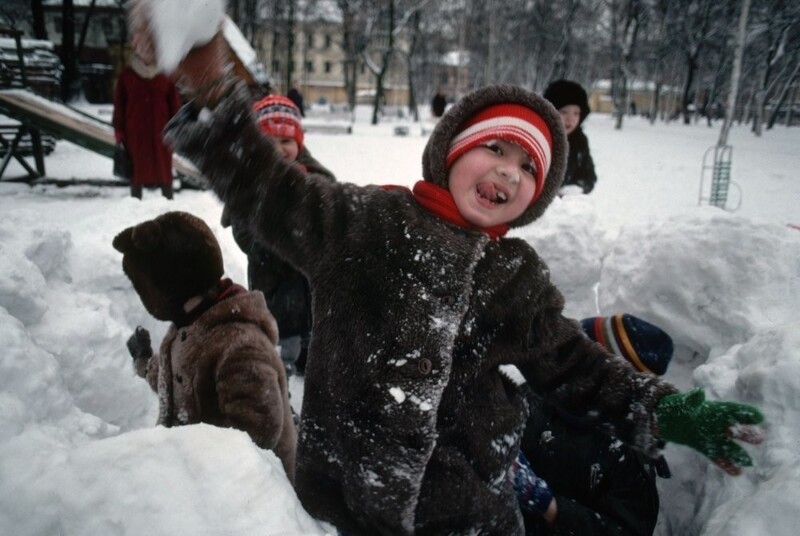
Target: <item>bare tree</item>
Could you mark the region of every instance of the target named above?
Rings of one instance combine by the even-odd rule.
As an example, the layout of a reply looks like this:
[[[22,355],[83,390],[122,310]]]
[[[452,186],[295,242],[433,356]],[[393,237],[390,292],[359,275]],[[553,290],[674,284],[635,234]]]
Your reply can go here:
[[[738,95],[739,80],[741,72],[741,67],[745,44],[748,17],[750,9],[750,4],[751,0],[742,0],[739,19],[738,30],[735,45],[728,102],[725,117],[718,142],[717,146],[723,146],[727,144],[727,138],[732,121]]]
[[[612,76],[612,96],[614,101],[615,129],[621,129],[624,116],[627,112],[629,107],[628,84],[632,76],[633,55],[638,41],[639,30],[645,18],[645,6],[638,0],[611,0],[608,4],[611,29],[611,44],[613,61]]]

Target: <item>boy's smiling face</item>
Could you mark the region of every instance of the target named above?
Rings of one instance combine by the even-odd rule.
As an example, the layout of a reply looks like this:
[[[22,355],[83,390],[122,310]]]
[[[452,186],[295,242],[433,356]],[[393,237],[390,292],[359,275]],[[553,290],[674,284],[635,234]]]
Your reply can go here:
[[[574,104],[570,104],[564,106],[558,110],[563,122],[565,129],[567,135],[571,134],[580,124],[581,120],[581,111],[580,107]]]
[[[514,143],[502,140],[491,140],[469,150],[456,160],[450,169],[448,179],[449,190],[462,217],[473,225],[485,227],[508,223],[519,217],[530,205],[535,192],[536,169],[532,159],[522,148]]]
[[[276,148],[285,161],[295,161],[299,153],[299,147],[297,141],[291,137],[281,136],[272,136],[275,142]]]

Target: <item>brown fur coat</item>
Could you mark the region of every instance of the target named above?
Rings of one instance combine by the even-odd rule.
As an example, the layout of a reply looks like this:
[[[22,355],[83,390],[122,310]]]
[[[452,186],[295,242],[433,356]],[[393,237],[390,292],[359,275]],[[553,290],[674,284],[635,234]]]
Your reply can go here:
[[[277,328],[274,320],[267,310],[263,296],[260,292],[248,292],[225,300],[213,306],[190,325],[180,328],[172,324],[161,344],[160,351],[149,359],[136,359],[136,367],[139,375],[146,378],[159,397],[160,406],[158,424],[168,427],[202,422],[213,425],[246,431],[259,447],[273,450],[282,461],[288,477],[293,481],[295,460],[296,434],[289,404],[287,379],[275,346],[277,342]]]
[[[651,412],[662,395],[675,391],[669,384],[633,373],[630,367],[584,337],[577,322],[562,317],[563,298],[551,283],[546,265],[525,241],[518,239],[489,240],[485,234],[451,226],[425,210],[406,192],[308,178],[284,163],[257,129],[242,90],[235,91],[203,122],[187,108],[166,128],[167,141],[201,168],[216,193],[237,212],[252,214],[251,230],[305,273],[313,289],[314,323],[307,367],[298,453],[296,489],[307,511],[353,534],[521,534],[523,529],[517,501],[505,474],[517,453],[526,415],[525,403],[497,368],[501,363],[518,365],[536,392],[576,414],[593,418],[639,449],[655,453]],[[538,107],[554,131],[554,163],[541,198],[513,224],[525,224],[539,216],[558,190],[566,156],[566,140],[556,111],[536,95],[515,87],[488,88],[452,107],[439,122],[426,149],[423,165],[425,180],[447,185],[443,156],[457,124],[485,103],[513,100]]]

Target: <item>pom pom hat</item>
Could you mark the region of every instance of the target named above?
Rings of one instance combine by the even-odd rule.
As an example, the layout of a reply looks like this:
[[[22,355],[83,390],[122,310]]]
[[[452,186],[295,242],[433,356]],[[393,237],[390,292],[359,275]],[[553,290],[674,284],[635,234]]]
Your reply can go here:
[[[446,166],[448,170],[458,158],[470,150],[489,141],[499,139],[518,144],[534,161],[536,170],[536,187],[532,202],[537,200],[542,191],[543,185],[551,164],[552,138],[549,128],[541,116],[529,108],[519,104],[508,103],[490,106],[476,113],[463,127],[451,141],[446,160]]]
[[[634,316],[627,314],[619,314],[608,317],[597,317],[587,318],[581,321],[582,328],[589,338],[601,344],[612,353],[623,356],[639,371],[651,374],[662,375],[666,372],[674,351],[673,342],[670,336],[658,327]]]
[[[254,104],[253,108],[256,115],[259,127],[266,135],[274,137],[286,137],[294,139],[298,146],[298,152],[302,151],[304,138],[304,134],[301,122],[301,114],[299,109],[289,98],[273,95],[269,95]]]
[[[518,227],[528,224],[542,215],[557,193],[563,180],[568,152],[568,146],[561,118],[556,109],[542,97],[521,87],[508,85],[494,85],[475,90],[464,97],[446,111],[443,117],[437,122],[423,153],[423,179],[447,190],[449,183],[449,165],[455,161],[453,152],[459,149],[456,145],[459,135],[481,123],[490,130],[498,125],[511,127],[514,132],[507,138],[496,130],[483,139],[509,139],[529,152],[537,167],[537,189],[534,200],[522,215],[507,224],[511,227]],[[486,122],[485,116],[493,116],[493,123]],[[540,153],[541,162],[536,161],[536,152]],[[544,157],[549,152],[549,161]],[[520,108],[527,110],[520,114]],[[549,141],[545,132],[549,132]]]

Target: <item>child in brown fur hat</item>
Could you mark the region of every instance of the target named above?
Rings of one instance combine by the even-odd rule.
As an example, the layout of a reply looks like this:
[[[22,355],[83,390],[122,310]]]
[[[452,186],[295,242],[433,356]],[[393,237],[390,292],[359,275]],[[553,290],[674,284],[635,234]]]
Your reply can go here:
[[[691,445],[733,472],[751,461],[729,435],[732,424],[760,422],[760,413],[748,406],[703,401],[702,391],[684,395],[659,378],[642,375],[584,335],[576,321],[562,317],[563,298],[550,281],[548,267],[525,240],[504,237],[508,230],[538,219],[555,196],[562,180],[568,148],[562,122],[554,107],[538,95],[516,86],[489,86],[469,94],[444,114],[431,136],[423,156],[423,178],[412,190],[336,183],[309,176],[283,160],[248,112],[246,88],[226,73],[220,35],[190,53],[179,66],[177,75],[194,95],[193,101],[168,125],[165,136],[175,149],[198,165],[216,193],[237,212],[250,214],[250,230],[307,275],[313,291],[314,323],[306,373],[296,479],[297,493],[309,513],[353,534],[522,534],[523,525],[516,497],[506,475],[518,451],[527,411],[524,399],[498,368],[503,364],[516,364],[535,392],[568,411],[609,429],[624,441],[653,457],[658,454],[658,438]]]
[[[159,397],[160,405],[158,423],[167,427],[203,423],[245,431],[259,447],[273,450],[281,460],[290,480],[294,478],[296,434],[289,403],[287,381],[283,366],[276,350],[277,328],[273,318],[267,309],[262,292],[249,292],[229,279],[222,279],[223,265],[220,248],[212,232],[202,220],[185,212],[170,212],[124,230],[113,239],[113,247],[123,254],[123,268],[148,311],[157,319],[172,322],[157,354],[153,353],[148,332],[139,326],[127,343],[138,375],[146,379]]]

